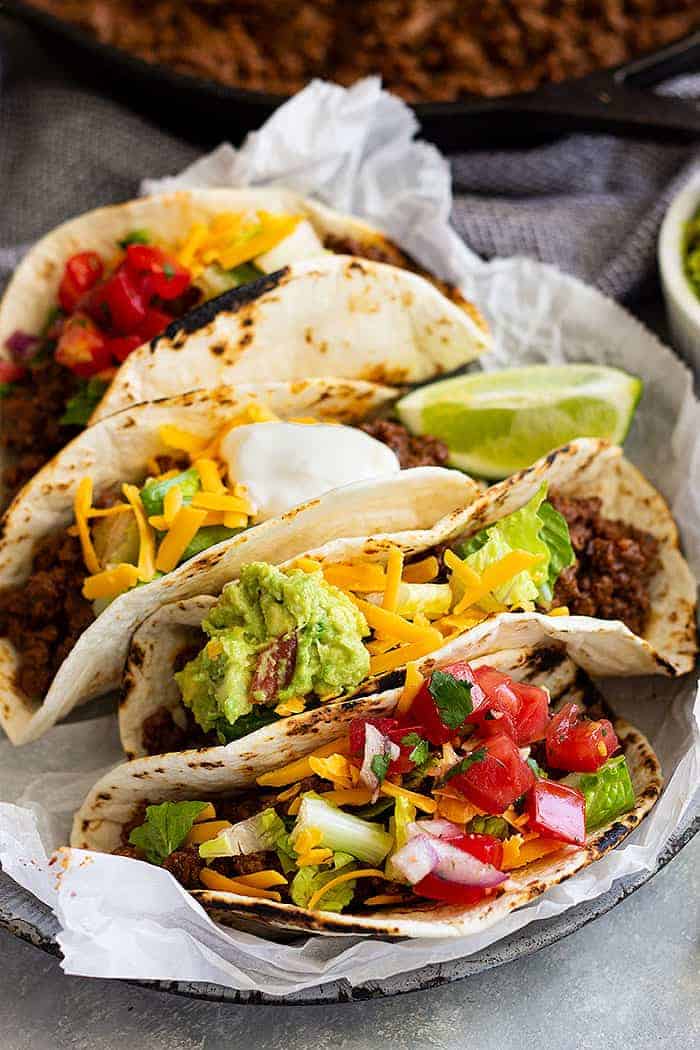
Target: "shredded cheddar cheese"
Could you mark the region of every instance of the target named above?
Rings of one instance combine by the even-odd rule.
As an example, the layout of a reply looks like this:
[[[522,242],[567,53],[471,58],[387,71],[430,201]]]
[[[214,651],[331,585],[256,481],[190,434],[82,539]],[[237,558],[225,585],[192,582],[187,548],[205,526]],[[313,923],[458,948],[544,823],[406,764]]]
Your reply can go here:
[[[386,880],[387,876],[383,872],[376,869],[360,869],[360,870],[343,873],[332,879],[319,889],[310,899],[307,906],[309,910],[314,911],[323,897],[333,888],[346,882],[365,877],[379,877]]]
[[[406,667],[406,676],[403,689],[396,706],[396,714],[401,715],[407,712],[423,684],[424,680],[415,662],[409,662]]]
[[[306,701],[302,698],[298,697],[294,697],[285,701],[278,703],[274,709],[277,714],[283,717],[301,713],[305,710],[305,705]]]
[[[325,579],[329,583],[342,589],[369,593],[378,591],[383,593],[386,579],[384,568],[380,565],[372,563],[359,564],[345,563],[334,563],[322,566]]]
[[[249,887],[253,887],[261,889],[269,889],[274,886],[288,885],[288,881],[281,873],[271,869],[246,875],[238,876],[237,881]]]
[[[388,554],[386,573],[386,581],[382,603],[382,608],[387,611],[395,613],[398,602],[399,589],[401,584],[403,567],[403,553],[399,548],[393,547]]]
[[[395,798],[403,798],[421,811],[427,813],[431,814],[435,812],[437,808],[437,804],[436,800],[401,787],[385,780],[381,785],[380,792],[388,797]]]
[[[82,590],[83,596],[90,601],[98,599],[111,599],[116,597],[124,591],[136,585],[138,581],[138,571],[136,567],[127,563],[122,563],[118,565],[97,573],[85,579]]]
[[[91,507],[93,490],[92,479],[88,476],[84,476],[79,482],[74,499],[74,514],[82,551],[84,563],[91,574],[100,573],[101,566],[92,542],[87,518]]]
[[[231,827],[231,823],[225,820],[212,820],[204,822],[200,822],[193,824],[184,841],[185,846],[193,845],[197,845],[215,838],[223,831]]]
[[[206,888],[233,893],[244,896],[255,897],[277,901],[282,901],[279,892],[263,889],[220,874],[220,873],[205,867],[200,873],[200,880]]]
[[[422,560],[405,566],[403,572],[403,581],[409,583],[422,583],[434,581],[439,571],[439,563],[437,558],[432,555]]]
[[[183,506],[178,512],[167,534],[161,543],[158,552],[155,565],[158,570],[167,573],[174,569],[182,557],[187,547],[203,524],[206,517],[206,511],[187,506]]]
[[[332,741],[316,749],[311,755],[296,760],[278,769],[273,770],[256,778],[258,785],[266,787],[282,787],[310,776],[313,772],[309,763],[309,758],[314,756],[319,757],[326,757],[334,753],[349,754],[349,739]]]
[[[138,578],[141,582],[149,582],[155,574],[154,555],[154,540],[153,531],[146,518],[138,489],[135,485],[123,484],[122,490],[125,497],[130,504],[134,512],[137,524],[139,539],[139,551],[137,564]]]

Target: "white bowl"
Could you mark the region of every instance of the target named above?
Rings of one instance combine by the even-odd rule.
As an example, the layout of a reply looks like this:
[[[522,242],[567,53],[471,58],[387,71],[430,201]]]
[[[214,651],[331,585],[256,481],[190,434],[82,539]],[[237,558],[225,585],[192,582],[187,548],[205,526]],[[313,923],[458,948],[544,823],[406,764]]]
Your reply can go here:
[[[685,222],[692,218],[700,206],[700,176],[696,175],[672,200],[661,227],[658,245],[658,260],[668,319],[674,344],[685,356],[696,371],[700,371],[700,300],[694,293],[683,271],[682,247]]]

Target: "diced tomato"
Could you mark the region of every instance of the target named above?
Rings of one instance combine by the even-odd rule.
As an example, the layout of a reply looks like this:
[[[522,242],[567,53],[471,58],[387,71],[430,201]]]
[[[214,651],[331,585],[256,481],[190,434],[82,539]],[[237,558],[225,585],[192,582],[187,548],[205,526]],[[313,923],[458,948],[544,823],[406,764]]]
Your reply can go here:
[[[91,315],[101,328],[113,331],[119,335],[134,334],[146,317],[146,302],[143,294],[136,284],[133,277],[122,264],[108,280],[95,289],[90,297],[88,309]]]
[[[485,888],[466,885],[448,881],[438,876],[429,874],[413,886],[413,892],[428,899],[440,901],[456,905],[467,905],[475,903],[485,897],[487,892]]]
[[[130,271],[137,279],[149,301],[156,296],[165,301],[176,299],[189,287],[191,281],[190,272],[160,248],[147,245],[132,244],[128,246],[126,264]]]
[[[162,333],[173,321],[173,317],[150,306],[147,310],[144,320],[139,327],[138,332],[142,343],[150,342],[154,338]]]
[[[65,320],[55,352],[55,358],[58,363],[68,368],[81,378],[89,378],[111,365],[111,357],[106,338],[89,316],[81,313],[76,313]]]
[[[84,296],[96,285],[103,275],[103,264],[99,255],[93,251],[84,251],[76,254],[69,258],[65,266],[58,292],[58,298],[61,308],[68,314],[72,314]]]
[[[144,341],[140,335],[128,335],[111,338],[107,340],[107,344],[110,354],[113,358],[121,363],[126,360],[130,353],[141,345]]]
[[[402,726],[397,719],[389,717],[379,717],[364,719],[354,719],[350,725],[349,735],[351,756],[360,756],[364,755],[365,741],[365,725],[370,722],[383,735],[387,737],[400,748],[400,756],[391,762],[387,771],[388,775],[408,773],[415,768],[415,764],[409,756],[415,745],[406,745],[402,743],[403,738],[413,732],[421,736],[421,726]]]
[[[412,888],[414,892],[427,898],[455,904],[471,904],[486,896],[487,889],[448,881],[436,875],[427,875]],[[492,836],[476,834],[464,834],[450,840],[450,845],[469,853],[484,863],[500,869],[503,859],[503,847],[501,841]]]
[[[544,738],[549,718],[549,699],[546,691],[535,686],[515,681],[509,676],[488,666],[482,666],[474,671],[476,679],[486,695],[485,703],[467,720],[479,725],[482,731],[490,734],[506,732],[522,747]]]
[[[484,758],[473,763],[465,772],[456,774],[449,781],[450,786],[456,788],[470,802],[491,814],[499,814],[531,787],[535,779],[532,769],[524,762],[514,741],[509,735],[502,733],[476,743],[474,750],[483,749],[487,752]]]
[[[471,854],[484,863],[492,865],[500,870],[503,860],[503,845],[500,840],[488,834],[466,833],[449,840],[451,845]]]
[[[453,728],[443,723],[437,704],[430,692],[430,679],[422,686],[403,719],[405,723],[417,724],[421,727],[420,734],[434,745],[439,745],[447,742],[457,736],[471,716],[460,726]],[[467,661],[461,661],[439,668],[443,672],[450,675],[459,681],[465,681],[472,684],[471,692],[472,712],[478,710],[485,702],[485,694],[476,680],[471,667]]]
[[[546,733],[546,752],[548,765],[553,768],[574,772],[593,772],[600,768],[619,747],[619,743],[612,725],[608,719],[594,721],[581,718],[576,704],[566,704],[552,719]]]
[[[12,383],[24,378],[27,369],[8,360],[0,359],[0,383]]]
[[[529,828],[546,837],[553,838],[572,844],[581,845],[585,843],[585,798],[581,792],[566,785],[539,778],[528,793],[527,800],[527,809],[529,817]]]

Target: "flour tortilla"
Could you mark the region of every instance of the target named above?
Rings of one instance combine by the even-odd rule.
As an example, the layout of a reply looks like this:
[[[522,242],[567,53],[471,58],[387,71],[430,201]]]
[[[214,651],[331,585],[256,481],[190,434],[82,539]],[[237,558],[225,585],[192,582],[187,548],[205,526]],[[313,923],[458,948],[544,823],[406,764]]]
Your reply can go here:
[[[139,624],[165,603],[180,601],[207,591],[217,595],[228,580],[236,578],[242,565],[255,560],[284,561],[330,540],[385,531],[391,527],[422,531],[430,527],[438,516],[469,504],[479,491],[475,483],[457,471],[428,467],[402,471],[386,479],[350,484],[302,505],[277,518],[251,528],[207,550],[160,579],[130,590],[112,602],[82,635],[58,671],[42,704],[30,701],[14,685],[19,658],[7,638],[0,639],[0,722],[13,743],[22,744],[38,738],[75,706],[119,686],[131,636]],[[118,434],[126,424],[127,435],[138,430],[126,422],[135,415],[130,410],[99,430],[92,428],[79,438],[85,448],[92,449],[94,434]],[[110,471],[109,459],[115,443],[98,437],[100,470]],[[19,540],[18,536],[3,564],[8,581],[22,582],[13,563]],[[83,464],[79,457],[64,485],[74,485],[76,477],[95,462],[90,455]],[[158,406],[146,406],[142,411],[158,413]],[[22,569],[26,576],[29,563],[25,556]],[[37,535],[35,530],[27,534],[30,541]]]
[[[85,213],[50,232],[28,252],[13,275],[0,304],[0,358],[9,356],[5,341],[17,330],[33,334],[41,331],[56,299],[65,262],[73,253],[91,249],[110,259],[118,241],[136,229],[147,229],[156,240],[169,244],[182,239],[195,222],[208,221],[218,214],[260,209],[306,216],[322,240],[329,235],[353,240],[361,251],[379,251],[395,265],[382,265],[327,253],[215,298],[169,327],[168,332],[130,355],[92,418],[91,423],[137,403],[223,385],[325,376],[408,382],[425,380],[469,362],[491,344],[487,326],[476,308],[445,282],[396,267],[413,266],[409,259],[379,231],[352,216],[343,215],[283,189],[214,189],[185,191],[143,198]],[[0,474],[13,457],[0,448]]]
[[[469,363],[490,346],[490,338],[478,311],[456,294],[451,301],[426,279],[407,270],[346,256],[328,254],[293,264],[250,285],[224,293],[172,324],[162,335],[134,351],[123,364],[92,417],[93,422],[133,404],[198,388],[252,381],[262,378],[297,379],[320,374],[343,376],[393,384],[425,381]]]
[[[620,843],[639,823],[657,800],[663,784],[659,762],[645,736],[627,723],[616,718],[614,725],[627,760],[636,796],[634,810],[588,836],[585,847],[567,847],[511,874],[510,880],[489,899],[467,908],[427,902],[398,908],[390,906],[365,916],[308,911],[285,903],[275,903],[219,891],[197,890],[193,894],[214,919],[222,924],[268,932],[289,931],[398,937],[432,937],[463,936],[482,930],[584,868]],[[138,759],[115,768],[97,783],[74,818],[71,845],[76,848],[111,852],[121,845],[123,826],[131,820],[139,804],[189,799],[204,800],[252,787],[259,775],[284,764],[340,736],[353,717],[391,714],[401,690],[393,689],[372,697],[326,705],[319,710],[286,719],[227,746]],[[588,679],[560,649],[509,649],[472,662],[492,665],[520,680],[547,687],[556,707],[570,701],[591,709],[601,701]],[[468,656],[466,645],[461,653],[453,650],[448,658],[444,650],[434,656],[433,665]]]
[[[471,659],[497,650],[547,644],[560,646],[588,673],[602,677],[653,674],[675,675],[688,672],[694,665],[696,648],[695,617],[696,583],[679,549],[677,529],[662,497],[624,457],[620,448],[599,440],[581,438],[549,454],[531,468],[491,487],[465,507],[450,513],[421,535],[394,534],[330,542],[309,554],[321,562],[365,560],[384,562],[390,546],[399,546],[407,556],[422,553],[439,544],[459,542],[529,502],[546,479],[552,493],[581,498],[599,496],[604,516],[629,522],[657,537],[661,563],[651,582],[651,612],[644,637],[636,636],[622,622],[581,616],[550,616],[540,613],[501,613],[481,623],[450,644],[457,651],[464,649]],[[135,633],[127,666],[119,712],[121,740],[127,756],[143,755],[143,721],[158,708],[168,707],[179,722],[184,716],[181,697],[172,674],[178,653],[201,640],[200,624],[215,599],[203,596],[173,605],[165,605]]]

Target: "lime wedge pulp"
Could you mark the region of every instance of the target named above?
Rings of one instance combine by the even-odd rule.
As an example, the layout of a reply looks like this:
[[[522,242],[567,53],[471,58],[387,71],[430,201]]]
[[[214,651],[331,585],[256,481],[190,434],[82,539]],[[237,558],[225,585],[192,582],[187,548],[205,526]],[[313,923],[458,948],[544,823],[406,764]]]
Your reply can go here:
[[[620,445],[625,439],[643,388],[642,380],[616,369],[600,365],[541,365],[458,376],[419,388],[397,402],[397,412],[402,422],[415,434],[430,434],[443,440],[450,448],[450,464],[467,472],[489,479],[500,479],[528,466],[553,449],[577,437],[599,437]]]

